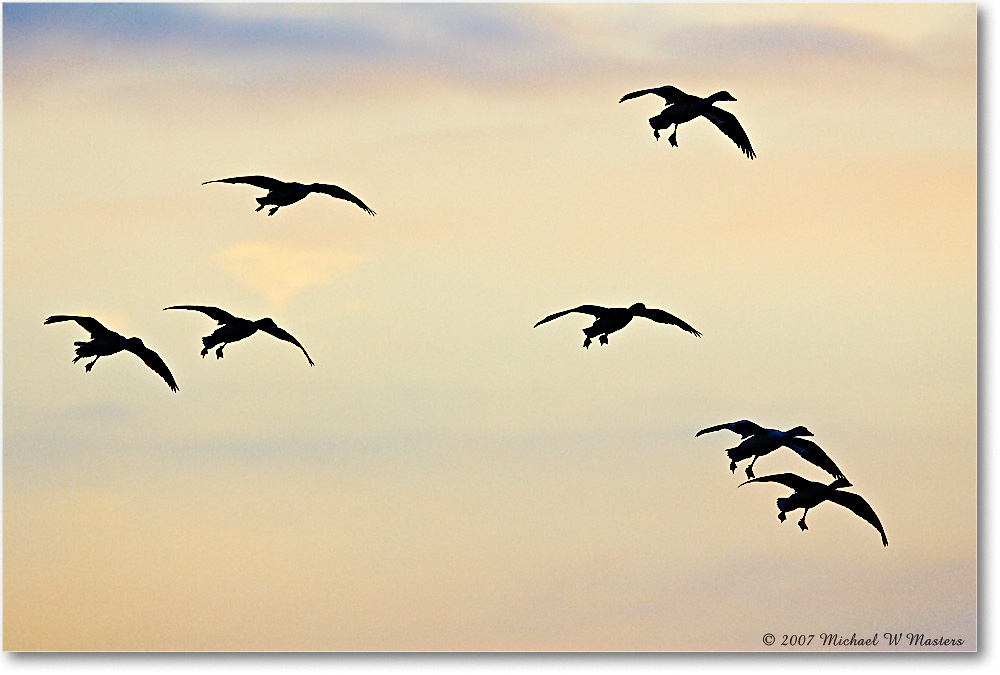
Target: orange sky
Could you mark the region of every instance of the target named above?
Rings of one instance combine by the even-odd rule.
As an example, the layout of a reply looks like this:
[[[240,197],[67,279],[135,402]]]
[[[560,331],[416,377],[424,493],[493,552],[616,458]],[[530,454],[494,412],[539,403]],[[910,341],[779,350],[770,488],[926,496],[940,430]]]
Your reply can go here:
[[[760,650],[764,631],[916,631],[976,642],[977,248],[976,5],[576,5],[40,6],[4,6],[4,648],[8,650]],[[879,514],[891,544],[884,550],[871,526],[833,504],[810,511],[808,532],[775,519],[781,485],[738,486],[723,452],[738,439],[725,433],[694,438],[700,428],[745,417],[776,429],[805,424]],[[653,140],[647,121],[662,105],[648,96],[618,104],[622,93],[669,83],[701,96],[724,88],[758,155],[752,162],[704,119],[681,125],[676,148]],[[175,395],[129,354],[102,359],[89,374],[71,363],[73,342],[87,336],[76,324],[42,325],[49,314],[90,314],[124,335],[138,335],[167,361],[181,388]],[[604,345],[581,350],[583,315],[531,327],[548,314],[583,303],[623,307],[640,301],[676,314],[705,334],[701,338],[639,319]],[[318,365],[310,369],[296,348],[261,335],[229,346],[223,359],[199,358],[200,338],[216,328],[203,314],[160,311],[175,304],[210,304],[249,318],[269,316],[299,339]],[[346,187],[379,214],[319,195],[268,216],[253,212],[255,187],[201,182],[254,173]],[[757,476],[791,470],[818,481],[823,475],[784,449],[757,462]]]

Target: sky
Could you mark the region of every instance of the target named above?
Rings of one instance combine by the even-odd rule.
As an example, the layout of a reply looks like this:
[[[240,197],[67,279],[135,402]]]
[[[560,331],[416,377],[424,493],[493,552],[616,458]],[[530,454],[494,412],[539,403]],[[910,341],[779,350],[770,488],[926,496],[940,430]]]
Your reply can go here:
[[[977,18],[975,4],[802,5],[657,4],[7,5],[3,9],[3,637],[5,650],[296,650],[767,651],[762,634],[915,632],[977,646]],[[743,418],[781,430],[804,424],[878,514],[890,541],[845,509],[826,503],[809,512],[807,532],[776,519],[780,484],[739,485],[724,452],[739,439],[726,431],[695,438],[701,428]],[[751,161],[704,119],[684,124],[675,147],[654,140],[647,121],[663,104],[649,95],[618,104],[622,94],[665,84],[702,96],[724,89],[758,156]],[[89,374],[72,362],[74,341],[88,338],[76,323],[42,324],[52,314],[86,315],[127,336],[136,335],[165,359],[181,389],[175,394],[129,353],[102,358]],[[585,351],[580,313],[532,329],[543,316],[580,305],[629,306],[637,301],[676,314],[705,335],[640,320]],[[295,347],[261,334],[202,359],[200,339],[217,326],[201,313],[161,310],[177,304],[214,305],[248,319],[270,316],[308,349],[314,369]],[[272,216],[254,212],[258,188],[203,181],[249,174],[340,185],[377,211],[374,219],[348,202],[315,195]],[[789,471],[826,483],[825,474],[784,448],[756,462],[756,476]]]

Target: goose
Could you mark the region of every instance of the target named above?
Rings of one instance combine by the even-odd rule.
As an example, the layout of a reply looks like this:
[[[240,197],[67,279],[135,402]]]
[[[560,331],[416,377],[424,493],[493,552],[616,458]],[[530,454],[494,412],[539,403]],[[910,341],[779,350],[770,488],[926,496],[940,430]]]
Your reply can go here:
[[[84,358],[95,356],[94,360],[85,364],[85,371],[89,372],[100,357],[112,355],[122,351],[128,351],[139,357],[148,367],[161,376],[173,392],[178,391],[178,386],[168,367],[157,353],[145,346],[140,338],[136,337],[127,338],[107,328],[94,318],[85,316],[65,315],[53,315],[44,320],[45,325],[67,321],[74,321],[91,334],[91,340],[74,342],[76,356],[73,360],[73,364]]]
[[[743,440],[739,445],[726,451],[731,460],[730,469],[735,473],[738,461],[753,458],[746,470],[747,478],[754,478],[752,467],[759,457],[770,453],[783,446],[790,448],[806,460],[829,473],[835,478],[844,478],[843,474],[834,462],[816,443],[799,437],[813,435],[805,426],[797,426],[787,431],[764,428],[748,420],[743,420],[736,422],[726,423],[703,429],[696,433],[696,437],[704,434],[722,430],[728,430],[740,434]]]
[[[303,346],[290,334],[277,326],[272,318],[264,318],[253,321],[235,316],[219,308],[207,306],[185,305],[166,307],[164,311],[174,309],[181,309],[202,312],[219,323],[220,327],[208,336],[201,338],[204,346],[200,354],[204,358],[210,349],[219,345],[216,354],[216,358],[223,358],[223,348],[230,343],[245,339],[260,330],[296,346],[304,353],[310,366],[315,365]]]
[[[836,479],[828,485],[807,480],[793,473],[783,473],[751,479],[740,484],[740,486],[755,482],[777,482],[794,490],[793,494],[788,497],[778,499],[777,504],[779,511],[778,519],[783,523],[786,519],[785,513],[800,508],[805,510],[798,524],[801,530],[809,529],[804,521],[810,509],[825,501],[831,501],[845,507],[872,525],[881,535],[883,546],[888,546],[888,541],[883,527],[874,511],[864,498],[854,493],[842,492],[841,488],[853,487],[846,478],[841,477]]]
[[[570,313],[578,312],[592,315],[597,318],[591,327],[583,329],[586,338],[582,346],[589,349],[593,337],[599,337],[599,342],[603,345],[608,344],[608,334],[620,330],[630,323],[634,317],[639,316],[661,323],[675,325],[697,337],[702,337],[701,333],[679,318],[659,309],[648,308],[642,303],[636,303],[627,308],[609,308],[593,305],[584,305],[552,314],[536,323],[535,327]]]
[[[340,187],[333,185],[314,183],[307,185],[295,182],[285,182],[265,176],[256,175],[254,176],[243,176],[207,181],[201,184],[218,183],[244,183],[268,190],[265,196],[256,198],[259,205],[255,211],[260,211],[270,204],[274,207],[268,211],[268,216],[272,216],[280,207],[290,205],[299,201],[314,192],[326,194],[336,198],[347,200],[357,205],[373,217],[375,213],[357,197]]]
[[[736,117],[731,113],[712,104],[722,101],[734,101],[738,100],[726,91],[719,91],[706,98],[702,98],[688,94],[671,85],[666,85],[661,87],[641,90],[626,94],[620,99],[620,103],[643,95],[652,94],[659,96],[665,100],[667,107],[659,114],[649,119],[649,123],[653,130],[654,138],[659,139],[661,129],[667,130],[672,124],[675,128],[668,140],[673,147],[678,146],[676,137],[678,125],[692,120],[698,117],[705,117],[736,144],[739,149],[750,159],[756,157],[748,137]]]

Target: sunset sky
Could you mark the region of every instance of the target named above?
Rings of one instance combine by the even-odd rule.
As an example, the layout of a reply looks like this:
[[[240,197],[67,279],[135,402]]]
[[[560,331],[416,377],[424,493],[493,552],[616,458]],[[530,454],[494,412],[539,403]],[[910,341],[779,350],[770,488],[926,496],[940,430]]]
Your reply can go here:
[[[5,650],[763,650],[762,634],[914,632],[977,644],[977,154],[976,5],[553,4],[63,5],[3,4],[3,634]],[[809,531],[776,519],[780,484],[738,486],[724,452],[740,439],[727,431],[694,438],[700,428],[745,418],[776,429],[805,425],[879,515],[890,542],[846,509],[826,503],[808,513]],[[664,107],[653,95],[617,103],[624,93],[666,84],[703,97],[724,89],[758,156],[753,162],[703,118],[680,126],[677,148],[654,140],[647,120]],[[101,358],[90,374],[70,359],[86,332],[74,323],[42,324],[52,314],[87,315],[159,352],[181,386],[176,394],[130,353]],[[590,318],[576,313],[532,329],[539,318],[582,304],[628,306],[637,301],[678,315],[705,336],[638,319],[603,346],[581,347]],[[302,342],[316,368],[292,345],[259,334],[202,360],[200,339],[217,326],[204,314],[161,311],[176,304],[213,305],[250,319],[269,316]],[[340,185],[375,209],[374,219],[350,203],[315,194],[270,216],[254,212],[259,188],[203,181],[249,174]],[[756,462],[757,476],[789,471],[825,483],[828,476],[784,448]]]

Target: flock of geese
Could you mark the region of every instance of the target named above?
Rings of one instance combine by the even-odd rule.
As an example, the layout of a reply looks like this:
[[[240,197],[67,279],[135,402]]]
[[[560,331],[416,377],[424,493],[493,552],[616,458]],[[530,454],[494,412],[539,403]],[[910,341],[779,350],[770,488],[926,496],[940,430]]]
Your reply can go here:
[[[727,451],[734,474],[739,461],[752,459],[746,470],[748,480],[738,486],[759,482],[776,482],[792,489],[792,495],[777,500],[779,522],[785,522],[787,512],[804,509],[798,524],[802,531],[808,529],[804,519],[809,510],[826,501],[840,504],[871,524],[880,533],[883,545],[888,546],[886,534],[874,510],[860,495],[841,491],[852,485],[833,461],[817,444],[801,437],[814,435],[802,425],[786,431],[764,428],[746,419],[702,429],[695,436],[722,430],[738,433],[743,439],[738,446]],[[676,148],[678,126],[700,117],[707,119],[732,141],[750,160],[756,156],[747,135],[733,114],[716,106],[717,102],[737,100],[730,93],[721,91],[704,98],[687,94],[672,85],[629,92],[619,102],[651,94],[661,97],[666,103],[664,110],[648,120],[656,140],[662,130],[674,129],[667,141]],[[88,373],[101,357],[127,351],[137,356],[176,393],[178,386],[164,360],[137,337],[127,338],[107,328],[93,317],[70,315],[52,315],[45,320],[45,324],[74,321],[90,334],[90,341],[76,341],[74,362],[94,356],[84,367]],[[584,305],[551,314],[536,323],[535,327],[571,313],[589,314],[595,318],[592,325],[584,329],[584,347],[589,348],[595,336],[603,346],[608,344],[608,334],[624,329],[636,316],[675,326],[697,337],[703,334],[681,319],[663,310],[648,308],[641,302],[627,307],[608,308],[596,305]],[[215,347],[216,358],[223,358],[224,347],[261,331],[300,348],[311,367],[315,364],[299,341],[269,318],[251,320],[237,317],[220,308],[200,305],[174,305],[164,310],[189,310],[203,313],[220,324],[216,330],[202,339],[202,358]],[[312,193],[324,194],[353,203],[370,215],[376,215],[362,200],[341,187],[330,184],[286,182],[262,175],[250,175],[207,181],[202,184],[217,183],[246,184],[267,190],[267,195],[257,198],[257,212],[269,207],[268,216],[272,216],[282,207],[296,203]],[[755,478],[752,469],[758,458],[785,446],[835,478],[828,484],[811,481],[789,472]]]
[[[737,462],[752,458],[751,462],[745,470],[748,480],[737,487],[756,482],[774,482],[782,484],[794,490],[791,496],[777,499],[778,521],[785,522],[787,512],[802,508],[804,512],[798,523],[801,530],[806,530],[805,516],[810,509],[825,501],[829,501],[842,505],[872,525],[880,533],[883,546],[888,546],[888,540],[883,527],[873,509],[860,495],[840,491],[852,485],[833,461],[817,444],[800,437],[813,435],[805,426],[798,426],[786,431],[763,428],[748,419],[709,427],[698,432],[695,437],[721,430],[728,430],[739,434],[743,439],[739,445],[726,451],[731,461],[730,468],[735,474]],[[828,484],[811,481],[791,473],[774,474],[757,478],[753,475],[752,467],[759,457],[769,454],[782,447],[788,447],[802,458],[829,473],[835,479]]]

